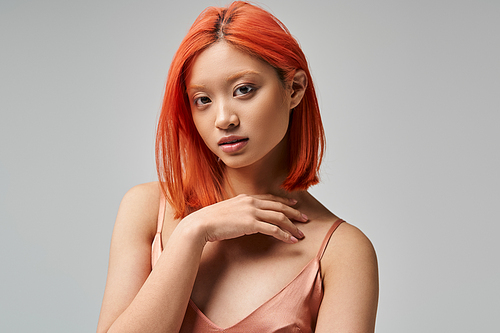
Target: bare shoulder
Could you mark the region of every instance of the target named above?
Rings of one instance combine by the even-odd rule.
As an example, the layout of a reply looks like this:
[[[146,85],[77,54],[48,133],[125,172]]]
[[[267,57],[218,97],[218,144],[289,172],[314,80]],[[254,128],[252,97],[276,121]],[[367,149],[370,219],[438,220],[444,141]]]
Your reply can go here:
[[[160,190],[158,182],[153,182],[135,186],[126,193],[121,201],[116,220],[111,241],[107,281],[98,326],[98,331],[106,331],[114,320],[127,308],[151,272],[150,258],[151,254],[151,243],[155,233],[160,199]]]
[[[374,270],[377,266],[377,260],[375,250],[371,242],[365,234],[358,228],[346,222],[340,224],[332,236],[323,258],[322,261],[325,267],[325,278],[330,275],[340,271],[344,268],[359,270],[363,271],[367,269]]]
[[[133,223],[137,229],[139,228],[151,235],[154,236],[159,207],[161,190],[158,182],[151,182],[149,183],[139,184],[127,191],[122,200],[119,209],[115,227],[127,226],[131,227]]]
[[[346,222],[342,222],[332,236],[332,240],[325,253],[326,258],[331,257],[338,257],[336,258],[346,257],[346,259],[362,256],[366,256],[371,257],[375,256],[375,251],[371,242],[365,234],[358,228]]]
[[[322,269],[324,288],[324,298],[318,319],[317,332],[344,332],[348,331],[359,332],[374,332],[378,298],[378,269],[376,253],[372,244],[366,235],[354,226],[343,222],[333,234],[322,260]]]
[[[158,182],[150,182],[137,185],[131,188],[123,197],[121,205],[130,208],[134,208],[138,209],[147,214],[151,211],[159,207],[160,194],[161,190]]]

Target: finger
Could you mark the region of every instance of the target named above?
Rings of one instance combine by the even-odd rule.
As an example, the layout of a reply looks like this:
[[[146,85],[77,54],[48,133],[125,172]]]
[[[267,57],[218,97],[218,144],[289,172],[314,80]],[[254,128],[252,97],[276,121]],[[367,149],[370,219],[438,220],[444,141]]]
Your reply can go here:
[[[300,212],[300,211],[285,204],[281,202],[272,201],[266,200],[258,200],[255,204],[257,208],[264,210],[268,210],[280,212],[286,215],[290,219],[292,219],[298,222],[308,222],[308,217],[304,214]]]
[[[279,202],[289,206],[293,206],[294,205],[298,202],[297,201],[296,199],[281,197],[270,194],[264,194],[260,195],[255,195],[254,197],[261,200],[265,200]]]
[[[306,222],[308,219],[306,215],[289,206],[296,203],[296,199],[290,199],[279,197],[269,194],[264,195],[240,195],[235,198],[241,202],[241,203],[247,205],[261,209],[278,211],[284,213],[286,216],[299,222]]]
[[[256,224],[256,228],[259,233],[265,234],[287,243],[293,244],[298,242],[298,239],[292,235],[290,233],[286,232],[276,225],[264,222],[259,222]]]
[[[269,210],[258,210],[256,213],[256,217],[259,221],[263,222],[277,226],[284,231],[289,233],[297,238],[301,239],[305,236],[300,229],[290,221],[288,217],[284,214],[280,212]]]

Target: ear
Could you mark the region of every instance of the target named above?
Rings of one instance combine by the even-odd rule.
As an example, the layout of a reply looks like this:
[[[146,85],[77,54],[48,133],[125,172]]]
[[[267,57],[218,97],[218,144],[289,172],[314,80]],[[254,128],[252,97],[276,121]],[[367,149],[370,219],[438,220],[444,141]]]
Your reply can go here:
[[[290,110],[296,107],[301,101],[305,93],[308,83],[307,77],[305,71],[301,69],[297,69],[293,79],[291,90]]]

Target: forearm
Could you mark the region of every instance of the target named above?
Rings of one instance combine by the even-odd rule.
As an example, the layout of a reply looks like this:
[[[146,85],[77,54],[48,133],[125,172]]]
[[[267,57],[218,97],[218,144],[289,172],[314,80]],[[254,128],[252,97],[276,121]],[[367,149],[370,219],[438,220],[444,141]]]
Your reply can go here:
[[[152,273],[147,263],[151,242],[151,230],[140,231],[134,219],[117,218],[110,254],[110,266],[98,332],[178,332],[181,325],[198,270],[204,246],[208,241],[215,242],[257,233],[265,234],[287,243],[294,243],[303,236],[289,219],[294,219],[305,222],[306,218],[298,211],[288,206],[295,203],[288,199],[267,195],[260,198],[244,195],[235,197],[198,210],[181,220],[170,237]],[[133,216],[124,213],[119,216]],[[137,219],[141,218],[141,214],[137,214]]]
[[[196,234],[196,230],[181,223],[170,237],[161,256],[156,264],[154,269],[141,288],[134,299],[124,312],[116,319],[107,332],[178,332],[180,328],[192,290],[198,269],[204,245]]]

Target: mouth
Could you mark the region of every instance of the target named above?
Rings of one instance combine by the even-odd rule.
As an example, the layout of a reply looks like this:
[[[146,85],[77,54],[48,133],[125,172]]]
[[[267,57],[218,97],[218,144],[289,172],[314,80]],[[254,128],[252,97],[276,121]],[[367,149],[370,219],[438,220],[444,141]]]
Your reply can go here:
[[[221,150],[225,153],[232,154],[236,154],[242,151],[245,146],[247,145],[249,138],[245,137],[235,136],[229,136],[223,138],[219,140],[218,144]]]
[[[229,137],[225,137],[219,140],[218,143],[219,146],[236,144],[237,143],[247,141],[250,139],[244,137],[230,136]]]

